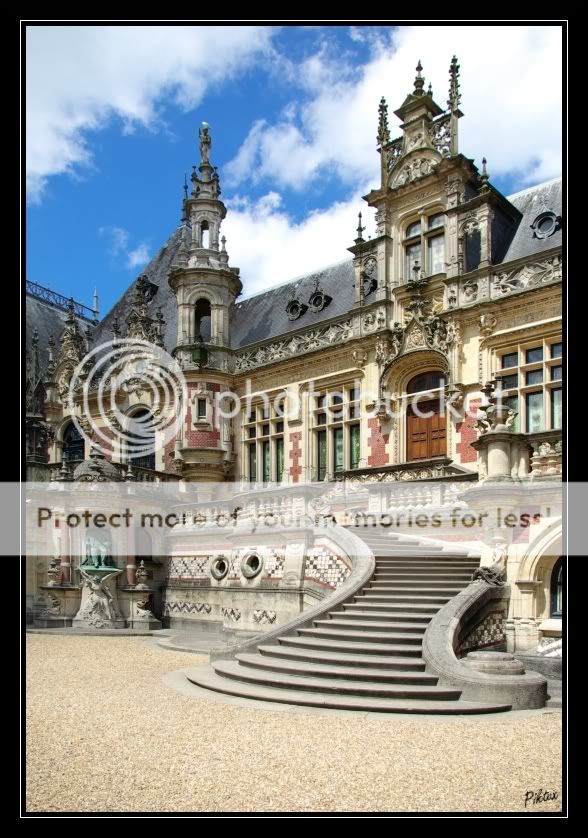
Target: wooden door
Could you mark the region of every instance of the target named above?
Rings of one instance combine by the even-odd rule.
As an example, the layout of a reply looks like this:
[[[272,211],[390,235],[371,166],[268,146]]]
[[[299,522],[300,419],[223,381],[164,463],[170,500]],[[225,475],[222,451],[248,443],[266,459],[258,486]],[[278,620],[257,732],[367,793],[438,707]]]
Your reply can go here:
[[[419,403],[419,413],[433,413],[428,417],[423,417],[415,414],[410,406],[407,415],[407,459],[410,461],[424,459],[446,455],[446,430],[445,413],[441,412],[438,400],[433,402]]]

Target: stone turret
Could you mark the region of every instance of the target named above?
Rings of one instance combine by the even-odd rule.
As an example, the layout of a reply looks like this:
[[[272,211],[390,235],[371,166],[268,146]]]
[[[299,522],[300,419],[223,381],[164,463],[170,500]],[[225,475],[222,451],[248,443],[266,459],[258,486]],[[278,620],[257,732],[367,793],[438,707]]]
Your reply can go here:
[[[203,122],[199,130],[200,164],[193,167],[191,194],[185,180],[182,207],[182,237],[175,261],[170,270],[169,284],[176,296],[178,309],[178,327],[176,345],[173,353],[181,365],[187,380],[189,397],[184,425],[176,440],[174,452],[170,453],[179,472],[185,480],[213,481],[224,480],[230,475],[233,461],[231,422],[220,418],[219,394],[230,388],[230,322],[233,304],[242,289],[238,268],[230,268],[225,237],[221,235],[221,225],[226,215],[226,207],[220,199],[221,192],[218,171],[210,162],[212,140],[209,125]]]

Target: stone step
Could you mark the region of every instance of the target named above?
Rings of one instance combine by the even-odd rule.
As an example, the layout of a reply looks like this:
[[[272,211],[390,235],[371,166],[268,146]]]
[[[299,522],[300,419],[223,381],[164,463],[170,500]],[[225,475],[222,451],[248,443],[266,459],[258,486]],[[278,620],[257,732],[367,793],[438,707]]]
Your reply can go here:
[[[363,600],[370,602],[405,603],[425,603],[430,604],[432,603],[442,605],[449,601],[452,597],[448,595],[438,594],[437,595],[420,593],[419,594],[401,593],[392,593],[386,592],[382,589],[376,589],[374,590],[367,588],[363,594],[356,597],[356,601]]]
[[[315,620],[314,625],[318,627],[344,629],[350,629],[364,632],[365,631],[388,631],[410,633],[418,633],[423,634],[427,627],[428,621],[423,623],[405,622],[401,622],[398,620],[380,621],[376,621],[372,619],[360,620],[352,620],[333,618],[334,619]]]
[[[331,694],[385,698],[406,698],[429,699],[442,701],[459,699],[461,691],[457,689],[425,684],[384,684],[377,682],[363,681],[346,681],[341,679],[306,675],[280,673],[273,671],[269,673],[247,666],[233,660],[219,660],[214,662],[213,667],[216,673],[223,677],[269,687],[317,692]]]
[[[437,613],[441,606],[437,605],[425,605],[417,603],[403,603],[369,602],[363,599],[357,601],[343,604],[346,613],[352,613],[356,611],[368,613],[372,612],[381,614],[386,613],[397,614],[401,614],[406,617],[408,613],[412,613],[416,616],[429,619]]]
[[[356,625],[349,629],[339,629],[322,627],[318,628],[303,628],[298,630],[301,636],[322,638],[356,642],[360,642],[364,640],[371,643],[387,643],[418,644],[419,648],[422,642],[422,636],[404,632],[397,632],[392,630],[386,631],[359,631]]]
[[[341,652],[346,651],[363,655],[372,655],[421,657],[421,645],[398,643],[373,643],[363,636],[359,641],[327,638],[310,634],[312,635],[295,637],[290,636],[278,638],[278,642],[286,646],[307,649],[312,649]]]
[[[434,614],[426,614],[410,612],[396,612],[371,610],[367,610],[349,610],[329,612],[334,619],[341,619],[363,621],[375,620],[392,622],[398,620],[403,623],[408,622],[413,622],[427,626]]]
[[[462,558],[460,559],[447,554],[441,554],[441,555],[429,557],[423,556],[414,556],[410,557],[398,556],[384,556],[376,558],[376,566],[389,565],[398,566],[404,564],[412,567],[421,566],[425,567],[446,566],[455,566],[456,568],[471,567],[479,567],[479,559]]]
[[[218,692],[248,699],[288,704],[336,709],[399,713],[463,715],[502,712],[510,710],[512,706],[479,702],[457,701],[437,701],[422,699],[388,699],[359,696],[328,695],[309,691],[281,689],[250,684],[222,677],[215,673],[212,667],[200,667],[187,674],[188,680],[198,686]]]
[[[439,594],[446,595],[450,598],[463,590],[463,586],[458,586],[438,584],[439,585],[423,583],[418,585],[416,584],[396,584],[392,586],[388,583],[371,582],[368,588],[364,589],[367,592],[407,594],[417,594],[430,595]]]
[[[302,662],[335,665],[346,667],[360,667],[377,668],[417,672],[425,670],[425,662],[420,658],[369,654],[363,655],[346,651],[328,651],[310,648],[304,649],[282,645],[266,646],[258,646],[258,651],[262,656],[274,657]]]
[[[394,570],[384,569],[375,571],[373,579],[393,579],[399,581],[419,581],[424,579],[449,581],[449,580],[469,583],[472,573],[453,570],[446,570],[438,569],[432,570],[408,569]]]
[[[269,657],[259,654],[250,654],[245,653],[236,655],[236,659],[239,663],[254,669],[258,669],[269,672],[277,672],[304,677],[326,677],[330,679],[344,679],[388,683],[432,685],[437,685],[438,677],[424,672],[396,669],[375,668],[337,665],[305,661],[303,662],[290,660],[286,658]]]

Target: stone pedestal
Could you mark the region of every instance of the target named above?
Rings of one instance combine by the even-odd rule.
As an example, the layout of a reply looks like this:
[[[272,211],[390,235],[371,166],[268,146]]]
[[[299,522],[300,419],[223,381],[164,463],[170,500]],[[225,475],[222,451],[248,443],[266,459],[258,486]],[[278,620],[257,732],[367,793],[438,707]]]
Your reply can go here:
[[[34,616],[33,623],[36,628],[60,628],[72,626],[72,620],[78,609],[80,589],[71,585],[58,586],[54,584],[41,586],[41,590],[45,592],[34,604]]]
[[[162,622],[152,613],[152,589],[146,588],[134,589],[127,588],[125,591],[130,598],[129,609],[128,628],[141,629],[157,630],[162,628]]]

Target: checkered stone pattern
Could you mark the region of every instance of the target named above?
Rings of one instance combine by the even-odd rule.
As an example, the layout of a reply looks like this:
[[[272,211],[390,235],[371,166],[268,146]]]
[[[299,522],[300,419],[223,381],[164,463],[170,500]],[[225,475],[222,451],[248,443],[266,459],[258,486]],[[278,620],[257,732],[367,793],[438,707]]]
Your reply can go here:
[[[222,607],[221,611],[223,618],[228,622],[238,622],[241,618],[241,610],[234,608],[228,608]]]
[[[281,555],[274,551],[264,559],[264,571],[268,578],[279,578],[283,577],[285,558],[283,554]]]
[[[210,614],[212,610],[211,605],[207,603],[195,602],[187,602],[174,601],[170,602],[166,602],[164,609],[164,615],[177,614]]]
[[[274,624],[276,621],[277,615],[275,611],[267,610],[253,610],[253,621],[258,624]]]
[[[488,613],[481,623],[472,630],[461,643],[460,652],[462,655],[470,651],[496,645],[506,641],[506,612],[501,610]]]
[[[322,546],[310,550],[305,561],[305,578],[316,580],[329,587],[334,589],[340,586],[347,578],[351,572],[350,567],[345,563],[341,557],[333,553],[326,547]]]
[[[170,559],[168,573],[169,580],[176,579],[206,579],[209,575],[209,570],[210,556],[201,556],[199,557],[175,557]]]

